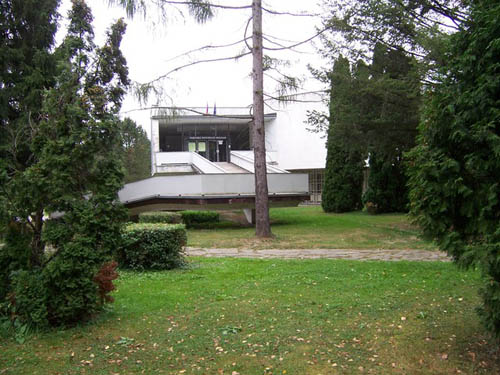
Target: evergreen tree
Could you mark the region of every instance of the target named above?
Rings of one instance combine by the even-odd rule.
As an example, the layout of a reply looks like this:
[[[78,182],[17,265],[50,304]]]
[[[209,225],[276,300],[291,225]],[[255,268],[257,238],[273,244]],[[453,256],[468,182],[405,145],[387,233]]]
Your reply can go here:
[[[406,185],[407,181],[404,170],[402,155],[397,156],[392,159],[379,158],[377,153],[370,153],[369,166],[368,189],[363,195],[363,202],[365,206],[370,213],[403,212],[407,211],[408,198]]]
[[[428,95],[417,145],[409,155],[409,179],[411,211],[416,221],[426,233],[436,240],[440,248],[452,256],[455,262],[462,266],[479,266],[484,276],[484,286],[481,292],[483,303],[480,313],[488,330],[500,339],[500,104],[500,66],[498,62],[500,54],[500,0],[478,0],[471,3],[471,14],[463,29],[452,36],[447,69],[441,71],[442,80]]]
[[[117,193],[122,185],[123,173],[120,161],[120,125],[117,116],[128,80],[128,71],[119,47],[126,26],[121,19],[109,29],[105,46],[97,48],[93,42],[92,15],[84,0],[73,0],[67,36],[51,57],[58,62],[52,78],[53,85],[44,90],[38,110],[37,122],[29,122],[29,137],[19,137],[26,146],[27,163],[19,167],[14,159],[4,159],[2,194],[5,204],[6,216],[10,222],[5,246],[0,249],[0,263],[6,264],[10,274],[3,273],[2,298],[8,291],[16,302],[9,305],[9,314],[24,322],[40,325],[73,323],[91,315],[99,306],[98,287],[93,277],[120,242],[120,223],[124,216],[123,208],[118,204]],[[58,214],[63,216],[56,220],[44,220],[44,216]],[[16,145],[13,139],[6,143],[8,150],[16,149]],[[6,119],[7,127],[14,127],[16,123]],[[51,244],[50,256],[46,251],[46,244]],[[26,256],[16,250],[28,249]]]
[[[364,80],[360,96],[364,97],[361,109],[362,117],[361,126],[366,138],[366,149],[370,151],[370,170],[368,182],[368,188],[363,197],[364,204],[374,213],[406,211],[408,202],[406,184],[406,177],[403,171],[403,154],[414,146],[419,117],[420,97],[419,77],[413,66],[413,60],[405,55],[401,50],[391,50],[378,43],[374,49],[373,59],[370,69],[371,75],[368,81]]]
[[[121,123],[121,127],[122,159],[125,170],[125,183],[132,182],[147,178],[151,176],[151,144],[146,134],[142,128],[137,125],[134,121],[129,118],[125,118]]]
[[[420,97],[420,77],[414,66],[414,60],[409,57],[401,50],[395,50],[389,49],[380,44],[375,44],[372,62],[369,68],[370,76],[368,80],[362,79],[357,88],[363,103],[359,110],[361,118],[360,125],[366,141],[366,146],[369,150],[388,160],[394,160],[414,146],[419,119]]]
[[[9,181],[20,179],[26,169],[37,162],[30,148],[42,118],[42,105],[44,89],[54,86],[55,60],[50,51],[53,47],[55,33],[57,29],[57,15],[58,0],[6,0],[0,2],[0,217],[5,224],[11,210],[23,212],[28,199],[24,201],[15,195],[15,191],[7,187]],[[35,233],[39,234],[42,225],[43,206],[32,207],[30,223]],[[40,253],[41,246],[40,236],[33,237],[33,252]],[[19,186],[24,183],[19,180]],[[23,214],[22,218],[28,217]]]
[[[325,212],[342,212],[351,211],[359,208],[361,203],[361,196],[363,177],[363,168],[362,155],[356,144],[356,115],[352,108],[352,80],[349,61],[341,56],[335,62],[331,75],[330,110],[327,146],[327,156],[324,185],[322,195],[322,207]]]

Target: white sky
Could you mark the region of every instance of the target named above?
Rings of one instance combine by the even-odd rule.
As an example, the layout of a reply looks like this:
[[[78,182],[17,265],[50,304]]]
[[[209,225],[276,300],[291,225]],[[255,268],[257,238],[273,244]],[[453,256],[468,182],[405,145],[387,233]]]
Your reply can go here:
[[[199,25],[190,17],[185,8],[178,6],[184,11],[185,17],[173,8],[168,24],[153,26],[158,20],[154,8],[150,7],[148,19],[138,15],[132,20],[126,19],[128,26],[122,45],[122,50],[127,60],[130,80],[141,82],[147,82],[177,67],[196,60],[232,56],[242,51],[243,45],[227,48],[194,53],[188,57],[172,59],[185,52],[207,45],[223,45],[243,39],[244,31],[251,10],[218,10],[215,18],[205,24]],[[204,107],[208,104],[211,109],[216,102],[217,107],[232,106],[246,106],[252,103],[252,86],[250,77],[252,62],[251,56],[247,56],[237,61],[232,60],[195,65],[174,73],[162,85],[166,94],[170,96],[172,101],[164,100],[159,105],[195,106]],[[311,17],[274,16],[264,13],[264,34],[290,41],[301,41],[315,34],[315,26],[319,24],[319,18]],[[321,62],[311,44],[296,48],[306,53],[278,52],[267,52],[273,57],[290,59],[291,67],[283,70],[290,74],[299,75],[307,74],[309,78],[304,85],[305,90],[319,89],[320,85],[311,78],[306,69],[308,63],[318,66]],[[106,29],[119,17],[126,17],[124,10],[119,7],[110,7],[107,0],[86,0],[92,9],[94,17],[94,28],[98,44],[102,43]],[[319,13],[319,8],[314,0],[266,0],[264,6],[280,11]],[[141,107],[130,94],[123,104],[123,113]],[[250,4],[252,0],[219,0],[217,3],[235,5]],[[64,0],[59,12],[65,17],[70,6],[70,0]],[[265,78],[267,91],[272,92],[275,86],[273,81]],[[285,46],[291,43],[281,41]],[[156,104],[154,100],[147,105]],[[147,128],[147,124],[141,124]]]

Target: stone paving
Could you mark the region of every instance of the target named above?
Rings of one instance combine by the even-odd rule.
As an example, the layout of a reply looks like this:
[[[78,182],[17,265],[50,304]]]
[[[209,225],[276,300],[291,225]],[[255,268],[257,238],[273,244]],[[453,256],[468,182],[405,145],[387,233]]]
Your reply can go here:
[[[403,260],[412,261],[449,261],[451,260],[445,253],[437,251],[417,250],[388,250],[378,249],[372,250],[340,249],[264,249],[260,250],[250,249],[226,248],[217,249],[213,248],[197,248],[189,247],[185,249],[188,256],[219,257],[260,258],[309,259],[327,258],[332,259],[366,260],[399,261]]]

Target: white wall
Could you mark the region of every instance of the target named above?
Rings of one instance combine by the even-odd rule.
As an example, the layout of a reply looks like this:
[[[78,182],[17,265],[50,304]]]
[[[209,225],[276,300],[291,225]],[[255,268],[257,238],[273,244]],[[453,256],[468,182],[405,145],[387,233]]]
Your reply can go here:
[[[277,167],[288,170],[303,169],[320,169],[325,168],[326,158],[326,138],[321,138],[322,134],[312,133],[307,130],[308,125],[304,122],[307,120],[306,111],[315,109],[322,111],[326,110],[323,103],[306,103],[294,102],[285,106],[277,104],[273,104],[273,108],[277,109],[277,118],[275,119],[266,121],[266,150],[272,157],[272,161],[278,162]],[[159,152],[159,143],[158,120],[149,120],[146,124],[145,113],[151,114],[151,111],[141,111],[143,112],[131,113],[131,117],[140,121],[139,124],[146,128],[152,141],[153,151]],[[234,114],[248,114],[247,109],[243,108],[234,108]],[[218,114],[230,114],[225,112],[231,110],[231,108],[218,108]],[[318,96],[313,96],[312,99],[317,100]],[[273,112],[269,108],[265,112]],[[139,113],[141,116],[139,120]]]
[[[120,200],[124,203],[150,198],[159,197],[214,196],[220,196],[255,195],[255,182],[253,174],[208,174],[200,175],[159,176],[127,184],[120,190],[119,195]],[[308,190],[308,174],[268,174],[269,194],[307,194]]]
[[[320,103],[305,103],[293,102],[284,107],[282,106],[277,114],[277,118],[266,126],[266,145],[267,151],[276,151],[276,155],[279,168],[290,170],[299,169],[318,169],[325,168],[326,160],[326,138],[321,138],[322,134],[312,133],[307,130],[308,125],[304,122],[307,120],[306,111],[315,109],[318,110],[324,110],[324,105]]]

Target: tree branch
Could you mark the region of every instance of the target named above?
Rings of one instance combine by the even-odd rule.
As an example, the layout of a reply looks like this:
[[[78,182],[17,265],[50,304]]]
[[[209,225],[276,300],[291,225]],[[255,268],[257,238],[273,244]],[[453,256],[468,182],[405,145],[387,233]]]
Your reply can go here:
[[[302,13],[295,13],[279,11],[276,11],[268,8],[262,7],[262,10],[270,14],[277,15],[284,15],[298,17],[316,17],[320,16],[320,14]]]
[[[245,38],[238,41],[226,44],[220,45],[208,45],[197,48],[183,53],[171,58],[164,61],[165,62],[169,62],[185,56],[187,56],[192,53],[206,50],[211,49],[215,49],[231,47],[244,42],[246,43],[249,38]]]
[[[307,39],[289,46],[286,46],[278,48],[274,48],[264,47],[264,49],[268,50],[272,50],[276,51],[280,50],[291,49],[300,45],[307,43],[312,40],[321,35],[330,28],[328,27],[326,27],[324,28],[311,37]]]
[[[185,68],[203,63],[207,63],[214,62],[232,60],[236,60],[242,57],[249,55],[251,55],[251,52],[246,52],[234,56],[219,58],[200,60],[195,61],[175,68],[160,76],[146,83],[146,85],[150,85],[163,79],[168,77],[171,74],[175,72]]]

